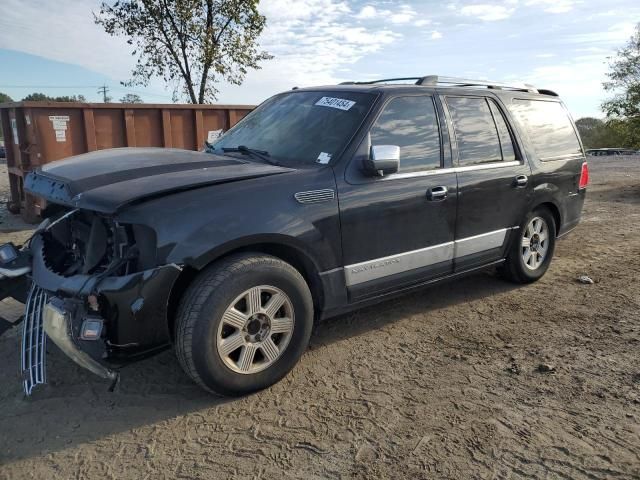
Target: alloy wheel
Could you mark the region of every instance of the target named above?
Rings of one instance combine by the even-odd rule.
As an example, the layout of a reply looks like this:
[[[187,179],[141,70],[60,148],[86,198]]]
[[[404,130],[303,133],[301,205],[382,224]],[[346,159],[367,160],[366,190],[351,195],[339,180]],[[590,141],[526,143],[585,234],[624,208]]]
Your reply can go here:
[[[220,323],[216,339],[218,354],[228,368],[237,373],[246,374],[253,374],[268,368],[283,354],[291,338],[294,327],[294,311],[291,300],[283,291],[273,286],[261,285],[247,290],[237,297],[227,308]]]
[[[525,267],[531,270],[536,270],[544,261],[546,257],[549,245],[549,229],[547,224],[543,218],[539,217],[533,217],[526,227],[522,237],[521,246],[522,256]]]

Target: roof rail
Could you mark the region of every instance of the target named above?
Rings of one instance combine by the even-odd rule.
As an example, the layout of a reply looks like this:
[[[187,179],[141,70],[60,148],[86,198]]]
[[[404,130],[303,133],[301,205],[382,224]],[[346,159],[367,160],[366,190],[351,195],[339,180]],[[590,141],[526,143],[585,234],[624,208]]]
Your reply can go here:
[[[432,75],[418,77],[402,77],[359,82],[355,81],[342,82],[340,85],[370,85],[393,82],[406,81],[410,81],[417,85],[434,87],[439,86],[474,87],[485,87],[491,89],[497,89],[512,90],[556,96],[558,95],[550,90],[538,89],[531,85],[524,83],[519,83],[509,84],[498,82],[483,80],[475,80],[462,78]]]
[[[370,81],[361,81],[363,82],[349,81],[340,83],[340,85],[370,85],[374,84],[391,82],[398,81],[409,81],[407,80],[415,81],[416,84],[422,77],[403,77],[399,78],[382,79]]]
[[[416,82],[416,85],[431,86],[446,85],[470,87],[483,86],[492,89],[501,89],[525,91],[532,93],[538,93],[538,90],[534,86],[527,84],[507,84],[498,82],[483,80],[475,80],[462,78],[433,75],[429,75],[421,78]]]

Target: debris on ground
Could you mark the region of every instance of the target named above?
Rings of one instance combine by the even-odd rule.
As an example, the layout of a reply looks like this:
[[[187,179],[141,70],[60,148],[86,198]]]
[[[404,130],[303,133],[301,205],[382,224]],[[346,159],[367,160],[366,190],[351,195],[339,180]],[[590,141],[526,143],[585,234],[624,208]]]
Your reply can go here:
[[[578,277],[578,281],[583,284],[593,284],[595,283],[593,279],[586,275],[582,275]]]
[[[547,363],[543,363],[538,366],[538,371],[542,373],[555,373],[556,369],[553,365]]]
[[[516,375],[519,375],[521,372],[521,370],[518,364],[514,361],[512,361],[510,365],[505,370]]]

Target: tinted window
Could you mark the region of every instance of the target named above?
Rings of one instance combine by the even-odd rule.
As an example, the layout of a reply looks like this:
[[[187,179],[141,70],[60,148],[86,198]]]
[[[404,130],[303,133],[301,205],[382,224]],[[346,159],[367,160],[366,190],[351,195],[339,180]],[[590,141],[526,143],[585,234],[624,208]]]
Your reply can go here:
[[[405,172],[436,168],[440,167],[440,139],[436,114],[432,97],[428,96],[413,96],[393,99],[387,104],[370,132],[371,140],[371,145],[398,145],[401,150],[400,171]]]
[[[488,101],[495,121],[499,136],[500,143],[503,159],[505,161],[512,161],[516,160],[515,152],[511,135],[507,126],[506,121],[502,113],[495,103],[491,100]]]
[[[309,92],[301,91],[278,95],[268,100],[253,111],[219,139],[212,147],[216,153],[222,153],[222,148],[232,148],[242,145],[255,149],[268,151],[273,160],[285,163],[325,164],[340,153],[357,129],[368,112],[375,96],[365,93],[335,91],[321,92]],[[246,160],[257,161],[254,157],[244,156]]]
[[[494,120],[487,101],[483,98],[461,97],[447,97],[446,101],[452,119],[458,151],[459,165],[463,166],[482,163],[503,161],[498,134]]]
[[[569,116],[560,102],[515,99],[510,107],[516,118],[525,131],[537,155],[540,160],[552,160],[572,155],[581,154],[580,145]]]

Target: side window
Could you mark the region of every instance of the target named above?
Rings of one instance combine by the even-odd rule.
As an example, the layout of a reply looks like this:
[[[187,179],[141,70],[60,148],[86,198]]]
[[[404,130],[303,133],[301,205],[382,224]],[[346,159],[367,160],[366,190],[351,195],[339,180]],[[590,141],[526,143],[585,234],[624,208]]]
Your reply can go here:
[[[497,129],[488,103],[484,98],[470,97],[447,97],[446,101],[453,125],[458,151],[459,166],[463,166],[502,161],[502,153]]]
[[[395,98],[387,104],[370,131],[371,145],[395,145],[400,146],[400,172],[407,172],[434,169],[441,167],[441,152],[439,128],[432,96],[409,96]]]
[[[503,114],[493,100],[489,100],[489,105],[495,121],[498,132],[502,154],[504,161],[512,161],[516,160],[516,156],[512,138]]]
[[[568,114],[561,103],[554,101],[515,99],[509,108],[526,133],[539,159],[545,161],[560,159],[569,156],[582,154],[578,138]]]

